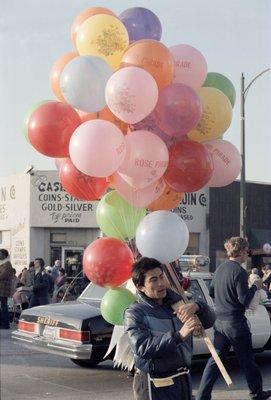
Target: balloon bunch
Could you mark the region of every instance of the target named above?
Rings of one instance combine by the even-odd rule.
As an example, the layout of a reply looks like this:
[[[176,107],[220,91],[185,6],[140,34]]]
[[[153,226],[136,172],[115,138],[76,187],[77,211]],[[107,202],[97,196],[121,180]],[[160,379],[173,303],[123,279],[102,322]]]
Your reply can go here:
[[[97,221],[103,233],[108,236],[98,239],[89,245],[84,254],[84,271],[95,284],[113,288],[102,303],[102,313],[110,323],[120,323],[122,311],[134,298],[120,286],[131,276],[131,268],[134,258],[132,251],[135,242],[141,255],[155,258],[165,263],[178,259],[186,249],[188,242],[188,229],[180,217],[170,211],[177,207],[186,192],[196,191],[205,186],[223,186],[232,182],[240,172],[241,159],[237,149],[229,142],[220,138],[230,126],[235,98],[235,90],[229,79],[221,74],[207,71],[207,64],[201,52],[188,44],[179,44],[169,48],[160,42],[162,29],[159,19],[152,11],[141,7],[128,8],[117,17],[112,11],[101,7],[86,9],[76,17],[71,30],[71,38],[76,50],[61,56],[52,67],[50,82],[53,91],[58,100],[44,101],[32,107],[25,119],[25,135],[35,149],[47,156],[55,158],[61,182],[66,191],[76,198],[84,200],[100,200],[97,210]]]

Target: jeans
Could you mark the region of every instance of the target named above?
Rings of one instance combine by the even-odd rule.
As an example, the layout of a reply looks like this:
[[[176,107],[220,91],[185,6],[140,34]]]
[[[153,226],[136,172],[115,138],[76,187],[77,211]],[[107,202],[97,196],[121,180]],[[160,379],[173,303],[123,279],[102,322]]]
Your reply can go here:
[[[4,297],[0,296],[1,308],[1,315],[0,326],[6,328],[10,327],[9,326],[9,316],[7,302],[7,297]]]
[[[239,321],[226,321],[216,320],[214,327],[214,345],[222,361],[223,361],[228,354],[232,345],[239,364],[245,375],[250,392],[250,399],[261,400],[262,392],[262,379],[260,371],[254,360],[252,349],[251,333],[247,324],[246,319]],[[212,357],[208,361],[204,370],[199,389],[196,398],[198,400],[211,400],[211,394],[213,386],[220,374],[215,362]]]

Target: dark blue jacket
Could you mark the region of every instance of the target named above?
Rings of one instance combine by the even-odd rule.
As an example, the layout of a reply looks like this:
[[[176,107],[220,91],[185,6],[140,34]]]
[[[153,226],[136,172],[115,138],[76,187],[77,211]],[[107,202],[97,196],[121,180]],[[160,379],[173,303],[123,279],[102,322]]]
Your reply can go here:
[[[179,367],[190,367],[192,356],[192,334],[184,342],[181,338],[178,332],[182,327],[182,323],[173,312],[171,305],[181,300],[181,297],[168,288],[166,297],[162,306],[142,293],[138,293],[138,301],[134,303],[125,311],[124,318],[124,325],[125,331],[128,336],[135,358],[135,366],[139,369],[150,374],[152,377],[159,377],[168,376],[175,373]],[[197,314],[204,328],[210,328],[214,323],[215,319],[215,315],[211,308],[205,303],[198,303],[200,308]]]

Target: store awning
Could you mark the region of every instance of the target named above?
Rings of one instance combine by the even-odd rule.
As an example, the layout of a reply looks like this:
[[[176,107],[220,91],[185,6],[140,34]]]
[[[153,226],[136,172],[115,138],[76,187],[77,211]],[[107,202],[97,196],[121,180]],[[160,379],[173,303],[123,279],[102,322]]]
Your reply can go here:
[[[262,250],[263,252],[263,245],[266,243],[270,243],[271,245],[271,229],[251,229],[250,232],[248,239],[249,239],[250,248],[254,250]]]

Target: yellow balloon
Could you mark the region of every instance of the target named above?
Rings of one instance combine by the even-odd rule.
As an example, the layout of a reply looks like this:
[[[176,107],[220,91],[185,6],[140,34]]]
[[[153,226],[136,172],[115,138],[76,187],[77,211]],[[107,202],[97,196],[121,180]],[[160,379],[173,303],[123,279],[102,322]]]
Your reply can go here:
[[[128,33],[123,23],[117,18],[111,15],[102,14],[98,14],[88,18],[88,19],[83,22],[78,31],[76,41],[76,46],[80,55],[91,55],[98,56],[106,60],[111,67],[115,70],[119,68],[124,51],[126,50],[129,44],[129,38]]]
[[[232,119],[232,107],[230,102],[227,96],[221,91],[215,88],[209,87],[201,87],[197,92],[202,102],[203,110],[203,114],[198,124],[194,129],[189,132],[187,136],[192,140],[199,142],[205,141],[206,140],[215,139],[221,136],[229,127],[231,123]]]

